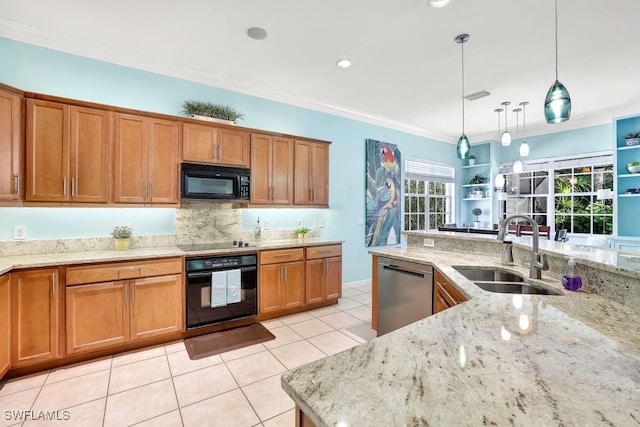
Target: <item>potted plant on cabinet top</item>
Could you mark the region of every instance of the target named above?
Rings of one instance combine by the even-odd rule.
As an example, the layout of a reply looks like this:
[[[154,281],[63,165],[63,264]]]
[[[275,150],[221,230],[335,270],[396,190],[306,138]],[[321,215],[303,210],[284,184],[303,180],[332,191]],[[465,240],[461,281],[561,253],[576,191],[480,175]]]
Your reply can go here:
[[[229,106],[202,101],[187,100],[183,102],[183,114],[191,117],[209,121],[213,121],[222,123],[235,125],[237,120],[243,119],[244,115],[240,112]]]
[[[634,146],[639,144],[640,142],[640,131],[634,131],[636,132],[631,132],[625,135],[625,145],[630,146]]]
[[[471,166],[475,165],[476,159],[475,155],[470,155],[468,159],[468,165]]]
[[[310,229],[306,227],[297,227],[295,231],[297,235],[298,239],[302,239],[306,238],[307,233],[311,230]]]
[[[132,234],[132,230],[130,226],[126,225],[116,226],[112,230],[111,234],[114,239],[115,247],[116,250],[128,250],[129,248],[130,238]]]
[[[474,208],[472,211],[472,213],[476,218],[474,221],[474,227],[476,228],[480,228],[480,224],[479,217],[482,213],[482,209],[478,208]]]

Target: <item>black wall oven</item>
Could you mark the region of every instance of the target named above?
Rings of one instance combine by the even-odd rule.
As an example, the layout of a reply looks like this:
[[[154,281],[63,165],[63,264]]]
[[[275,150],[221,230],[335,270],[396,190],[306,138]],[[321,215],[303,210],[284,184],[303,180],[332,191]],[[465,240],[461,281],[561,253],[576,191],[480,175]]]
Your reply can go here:
[[[252,253],[233,255],[193,257],[186,257],[186,326],[188,330],[254,316],[257,316],[257,253]]]
[[[250,170],[248,169],[223,166],[198,164],[186,163],[181,164],[181,199],[190,199],[220,201],[239,201],[241,202],[250,200]]]

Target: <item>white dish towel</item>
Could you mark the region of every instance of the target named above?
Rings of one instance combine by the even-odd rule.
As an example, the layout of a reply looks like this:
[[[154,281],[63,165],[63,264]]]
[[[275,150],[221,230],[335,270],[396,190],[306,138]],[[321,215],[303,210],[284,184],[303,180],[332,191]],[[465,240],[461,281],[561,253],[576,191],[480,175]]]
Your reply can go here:
[[[211,285],[211,307],[219,307],[227,305],[227,271],[216,271],[212,272]]]
[[[241,270],[239,269],[227,270],[227,302],[228,304],[241,302]]]

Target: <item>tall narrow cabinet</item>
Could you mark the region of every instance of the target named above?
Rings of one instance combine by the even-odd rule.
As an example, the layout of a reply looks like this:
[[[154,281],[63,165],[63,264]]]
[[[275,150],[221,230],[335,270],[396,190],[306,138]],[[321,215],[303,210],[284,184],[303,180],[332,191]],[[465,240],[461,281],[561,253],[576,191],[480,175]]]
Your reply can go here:
[[[23,162],[24,152],[22,140],[22,98],[20,94],[11,90],[0,87],[0,154],[0,197],[0,201],[11,201],[21,199],[23,190],[24,179]]]
[[[640,237],[640,194],[640,173],[630,173],[627,169],[627,164],[636,161],[640,162],[640,141],[627,141],[625,137],[630,133],[640,131],[640,116],[617,119],[615,130],[615,146],[614,151],[616,175],[616,184],[615,193],[617,201],[614,223],[617,229],[616,235],[628,237]]]

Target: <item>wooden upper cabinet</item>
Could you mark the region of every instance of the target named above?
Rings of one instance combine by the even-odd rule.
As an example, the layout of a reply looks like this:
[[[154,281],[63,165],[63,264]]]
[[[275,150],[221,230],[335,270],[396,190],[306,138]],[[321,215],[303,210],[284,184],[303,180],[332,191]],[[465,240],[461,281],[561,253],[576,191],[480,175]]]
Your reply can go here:
[[[11,318],[11,302],[10,298],[11,286],[11,274],[0,275],[0,379],[7,372],[10,366],[11,356],[10,334]]]
[[[292,203],[293,183],[293,140],[291,139],[260,134],[251,134],[251,204],[278,205],[288,205]]]
[[[0,154],[0,197],[0,201],[7,200],[18,200],[22,198],[24,179],[23,161],[24,151],[24,146],[22,142],[22,123],[21,96],[6,90],[0,89]]]
[[[323,206],[328,207],[328,179],[329,157],[329,147],[327,143],[323,143],[300,140],[296,140],[294,152],[294,204],[303,205]]]
[[[114,186],[113,202],[118,203],[147,204],[153,203],[166,204],[177,204],[179,200],[178,191],[179,145],[179,126],[178,122],[150,118],[134,115],[116,113],[114,119]]]
[[[28,99],[26,114],[26,168],[27,172],[25,201],[59,202],[83,202],[104,203],[108,201],[109,166],[110,160],[109,147],[110,112],[46,101]]]
[[[249,153],[250,134],[246,131],[224,128],[203,124],[183,123],[183,145],[182,160],[189,162],[214,163],[245,167],[249,167],[250,162]]]

